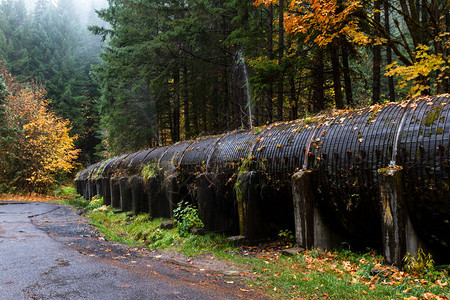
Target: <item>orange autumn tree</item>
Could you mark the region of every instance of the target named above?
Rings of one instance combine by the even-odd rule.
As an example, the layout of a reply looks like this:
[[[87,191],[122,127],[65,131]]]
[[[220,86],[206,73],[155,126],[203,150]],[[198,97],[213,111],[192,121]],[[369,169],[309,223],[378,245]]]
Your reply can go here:
[[[286,33],[310,49],[312,70],[311,74],[314,98],[313,103],[317,102],[317,109],[325,108],[324,92],[327,85],[323,69],[326,63],[331,63],[332,89],[329,93],[334,99],[335,108],[345,108],[344,98],[342,91],[345,90],[347,106],[353,106],[353,100],[349,64],[349,52],[353,50],[355,45],[367,42],[368,37],[363,34],[360,27],[360,20],[359,16],[364,9],[360,1],[340,0],[292,0],[282,7],[284,11],[284,26]],[[256,0],[253,4],[257,6],[261,5],[270,6],[285,3],[278,0]],[[341,88],[341,76],[344,76],[345,88]]]
[[[5,80],[6,94],[2,102],[4,134],[0,138],[0,182],[2,189],[16,189],[30,191],[44,192],[52,186],[59,176],[71,171],[74,167],[79,150],[74,148],[74,141],[76,137],[69,136],[70,126],[69,122],[58,117],[49,109],[49,100],[45,98],[45,90],[39,85],[34,83],[28,84],[19,84],[14,82],[12,77],[6,70],[3,64],[0,68],[0,73]]]
[[[311,41],[322,47],[326,46],[334,40],[346,36],[356,42],[360,43],[367,38],[362,35],[359,26],[359,20],[354,16],[362,7],[360,1],[336,0],[292,0],[284,16],[284,26],[288,34],[297,34],[301,33],[305,35],[305,41]],[[278,3],[278,0],[255,0],[254,6],[265,5],[273,5]]]

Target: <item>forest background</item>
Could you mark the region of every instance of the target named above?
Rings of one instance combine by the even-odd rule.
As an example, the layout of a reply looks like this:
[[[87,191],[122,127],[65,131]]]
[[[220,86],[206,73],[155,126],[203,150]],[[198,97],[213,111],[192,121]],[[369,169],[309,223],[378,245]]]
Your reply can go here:
[[[445,0],[365,0],[357,1],[335,0],[281,0],[231,1],[211,0],[192,1],[174,0],[113,0],[92,2],[103,8],[96,11],[84,7],[83,15],[72,0],[36,0],[33,7],[28,0],[0,0],[0,60],[5,62],[0,84],[0,102],[1,153],[11,152],[12,136],[7,120],[8,103],[18,95],[5,82],[10,74],[30,99],[45,98],[42,103],[52,116],[65,124],[73,143],[66,151],[81,149],[80,153],[73,152],[69,164],[74,165],[76,153],[78,165],[86,165],[104,157],[172,143],[181,140],[280,121],[292,120],[328,109],[345,109],[402,100],[421,94],[441,94],[449,91],[450,57],[450,3]],[[3,163],[0,184],[3,188],[22,187],[33,188],[30,179],[18,181],[6,167],[21,157],[17,154],[13,157],[0,157]],[[58,178],[57,174],[70,172],[71,168],[52,170],[52,183]],[[24,126],[17,123],[16,130],[24,131]]]

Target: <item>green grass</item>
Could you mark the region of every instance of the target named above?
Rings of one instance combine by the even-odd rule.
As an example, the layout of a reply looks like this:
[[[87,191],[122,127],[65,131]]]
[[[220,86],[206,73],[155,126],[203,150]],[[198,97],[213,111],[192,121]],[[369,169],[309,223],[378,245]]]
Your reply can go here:
[[[284,247],[283,242],[274,241],[261,245],[238,244],[228,240],[226,236],[214,234],[180,236],[177,228],[166,230],[159,227],[166,219],[150,219],[147,215],[129,216],[125,213],[115,213],[110,209],[100,206],[99,199],[94,203],[75,197],[65,203],[88,209],[87,217],[103,234],[107,239],[130,245],[170,251],[178,251],[189,256],[194,256],[207,253],[219,259],[225,260],[251,273],[248,284],[260,288],[273,297],[285,299],[293,298],[312,299],[405,299],[426,298],[432,294],[450,298],[449,266],[436,267],[432,272],[424,271],[420,273],[407,273],[382,264],[383,258],[372,251],[357,253],[345,250],[326,252],[315,249],[288,256],[282,255],[279,250]],[[385,270],[385,273],[372,274],[373,267]]]
[[[58,197],[59,196],[65,196],[72,197],[77,196],[77,193],[75,188],[71,186],[63,186],[56,188],[53,192],[54,196]]]

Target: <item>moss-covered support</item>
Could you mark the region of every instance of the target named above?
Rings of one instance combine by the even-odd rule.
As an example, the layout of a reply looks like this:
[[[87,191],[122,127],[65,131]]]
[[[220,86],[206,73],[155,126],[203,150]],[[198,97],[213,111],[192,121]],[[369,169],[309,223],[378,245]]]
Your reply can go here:
[[[261,186],[261,175],[257,172],[252,171],[244,173],[239,173],[236,184],[236,198],[238,203],[239,227],[240,235],[244,236],[248,239],[255,240],[267,237],[273,234],[270,229],[271,220],[265,217],[264,210],[270,210],[270,203],[265,203],[268,201],[262,197],[260,188]]]
[[[421,244],[413,228],[408,214],[406,204],[403,195],[402,172],[400,168],[384,168],[378,170],[380,180],[379,184],[379,188],[381,205],[382,239],[384,255],[387,262],[398,266],[402,266],[402,259],[407,252],[414,254],[416,253]]]
[[[121,177],[119,181],[120,191],[120,207],[122,211],[130,211],[132,207],[132,197],[131,188],[128,181],[129,181],[129,177]]]
[[[102,180],[101,178],[97,178],[93,180],[95,183],[95,194],[98,195],[103,196],[102,193]]]
[[[143,184],[143,178],[139,176],[133,176],[135,177],[131,177],[129,183],[131,188],[132,208],[131,208],[134,214],[145,213],[149,212],[148,211],[148,203],[146,195],[144,191]]]
[[[223,193],[217,193],[217,188],[213,180],[213,174],[207,173],[203,173],[196,176],[195,181],[196,188],[195,193],[195,197],[197,201],[200,219],[201,219],[205,226],[205,231],[216,232],[223,232],[235,234],[239,231],[239,220],[235,200],[224,196]]]
[[[110,183],[111,201],[111,206],[114,208],[120,208],[120,193],[119,178],[117,177],[113,177],[110,179]]]
[[[94,179],[86,179],[87,185],[87,197],[84,197],[85,199],[90,200],[96,195],[97,189],[95,185],[95,183]]]
[[[79,195],[83,195],[83,184],[81,180],[76,179],[74,182],[76,190]]]
[[[161,184],[162,180],[162,176],[156,175],[148,178],[144,183],[144,188],[147,195],[148,207],[149,214],[151,218],[170,218],[171,215],[168,196],[164,189],[163,189]]]
[[[329,249],[337,246],[342,240],[338,235],[334,233],[324,221],[317,206],[312,189],[311,176],[312,175],[311,171],[307,171],[301,170],[293,175],[292,180],[293,204],[294,208],[295,228],[296,240],[298,245],[306,249],[314,248]]]
[[[169,204],[170,217],[172,217],[172,213],[175,208],[179,205],[177,204],[181,202],[183,198],[180,192],[178,183],[178,179],[176,175],[170,175],[166,177],[164,181],[164,185],[166,192],[168,196]]]
[[[90,189],[89,194],[89,200],[90,200],[95,196],[97,195],[97,190],[96,179],[89,179],[89,185]]]
[[[89,195],[89,188],[88,179],[84,179],[82,185],[83,187],[82,192],[82,196],[86,199],[88,199]]]
[[[104,205],[111,205],[111,193],[110,178],[102,178],[102,191],[103,201]]]

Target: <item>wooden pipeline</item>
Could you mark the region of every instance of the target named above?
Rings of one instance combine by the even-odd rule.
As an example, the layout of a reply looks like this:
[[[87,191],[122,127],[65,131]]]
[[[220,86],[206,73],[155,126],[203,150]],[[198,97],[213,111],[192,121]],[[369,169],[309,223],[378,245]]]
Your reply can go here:
[[[404,254],[422,248],[432,253],[437,261],[450,262],[450,163],[449,159],[450,117],[450,95],[439,96],[415,98],[407,101],[347,111],[334,111],[318,116],[287,122],[282,122],[248,130],[233,131],[219,136],[205,137],[116,157],[91,165],[76,176],[76,186],[79,193],[88,199],[99,193],[114,207],[148,212],[152,217],[171,217],[171,211],[181,201],[189,201],[197,205],[207,230],[243,235],[251,239],[272,236],[282,229],[295,230],[298,244],[303,247],[331,248],[345,242],[358,247],[382,248],[388,261],[399,265]],[[141,178],[144,165],[150,171],[148,178]]]

